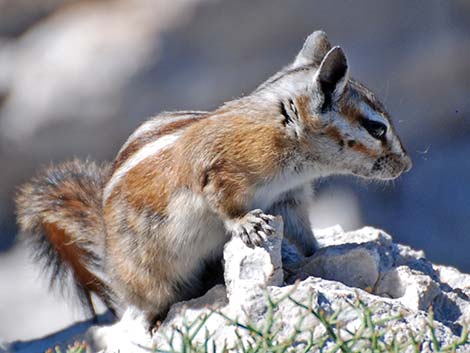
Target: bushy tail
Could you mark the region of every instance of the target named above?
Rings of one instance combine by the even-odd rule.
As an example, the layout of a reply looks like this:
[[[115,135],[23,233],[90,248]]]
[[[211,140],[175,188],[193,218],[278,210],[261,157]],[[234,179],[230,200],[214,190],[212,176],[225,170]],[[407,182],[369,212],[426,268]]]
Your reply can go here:
[[[34,258],[41,262],[51,275],[50,281],[51,285],[63,283],[67,276],[72,276],[79,298],[89,308],[91,313],[95,313],[90,293],[95,292],[112,310],[112,299],[103,274],[102,265],[104,251],[105,231],[102,213],[102,193],[109,171],[109,165],[98,166],[93,162],[73,160],[60,165],[47,168],[41,172],[34,178],[20,188],[16,199],[18,223],[21,231],[33,246],[33,252]]]

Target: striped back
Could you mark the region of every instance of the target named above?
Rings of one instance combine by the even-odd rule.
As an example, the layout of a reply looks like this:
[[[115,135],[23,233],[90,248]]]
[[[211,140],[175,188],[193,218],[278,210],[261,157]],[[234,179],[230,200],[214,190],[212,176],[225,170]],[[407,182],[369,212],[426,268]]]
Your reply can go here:
[[[182,111],[178,112],[170,112],[164,113],[152,118],[140,125],[127,140],[118,153],[113,165],[111,175],[104,189],[103,196],[103,203],[104,205],[115,188],[121,181],[126,174],[141,163],[145,163],[146,159],[170,147],[181,135],[185,128],[197,121],[207,117],[207,112],[199,111]]]

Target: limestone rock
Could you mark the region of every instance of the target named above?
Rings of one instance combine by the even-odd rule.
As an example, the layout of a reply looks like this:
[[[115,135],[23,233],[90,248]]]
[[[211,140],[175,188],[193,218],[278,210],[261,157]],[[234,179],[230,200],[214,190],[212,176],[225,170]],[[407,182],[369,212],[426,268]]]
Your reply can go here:
[[[370,292],[374,290],[380,278],[381,273],[387,272],[393,267],[395,260],[394,254],[399,250],[394,248],[391,237],[382,231],[371,227],[366,227],[357,231],[351,232],[344,232],[340,226],[315,231],[318,242],[322,247],[309,259],[306,262],[301,270],[311,275],[341,282],[349,286],[360,288]]]
[[[238,238],[234,238],[225,245],[224,254],[225,270],[224,274],[229,300],[244,300],[244,298],[254,287],[259,286],[274,285],[281,286],[283,283],[282,260],[281,255],[281,246],[283,234],[283,225],[282,218],[278,217],[273,225],[276,231],[274,235],[269,238],[263,247],[259,247],[251,248],[244,244],[242,240]]]
[[[304,271],[314,276],[326,279],[338,281],[350,286],[359,288],[370,291],[372,290],[379,278],[379,271],[380,257],[377,249],[360,246],[356,244],[346,244],[348,245],[334,246],[320,249],[304,267]]]
[[[449,285],[452,289],[460,289],[467,294],[470,294],[470,275],[461,273],[454,267],[438,265],[433,266],[436,270],[442,283]]]
[[[375,289],[375,294],[392,298],[397,299],[404,305],[412,310],[427,310],[433,302],[433,301],[441,292],[438,283],[432,280],[430,276],[411,269],[405,266],[401,266],[386,273],[381,277],[380,281]]]
[[[329,246],[336,246],[338,245],[355,243],[360,244],[371,242],[378,243],[385,246],[390,246],[392,243],[392,237],[383,231],[372,227],[365,227],[359,230],[349,232],[345,232],[340,225],[335,225],[335,226],[322,229],[315,229],[314,232],[316,239],[321,248]]]

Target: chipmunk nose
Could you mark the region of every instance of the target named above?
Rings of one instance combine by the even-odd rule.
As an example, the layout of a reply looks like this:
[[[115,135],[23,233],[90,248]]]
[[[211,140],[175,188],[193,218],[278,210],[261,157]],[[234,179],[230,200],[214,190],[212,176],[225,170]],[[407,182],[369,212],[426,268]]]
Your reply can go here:
[[[404,160],[404,167],[403,172],[405,172],[405,173],[410,171],[413,165],[411,158],[407,155],[405,153]]]

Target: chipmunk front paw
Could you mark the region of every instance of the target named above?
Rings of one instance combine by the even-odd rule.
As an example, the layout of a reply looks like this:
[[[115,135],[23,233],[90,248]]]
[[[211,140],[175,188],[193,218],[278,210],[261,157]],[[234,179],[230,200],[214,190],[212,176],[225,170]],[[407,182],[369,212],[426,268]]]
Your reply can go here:
[[[269,222],[274,220],[275,216],[264,214],[262,210],[257,209],[252,211],[251,211],[237,221],[233,223],[230,230],[233,236],[238,236],[249,247],[261,246],[266,240],[268,236],[274,233],[275,229],[269,225]]]

